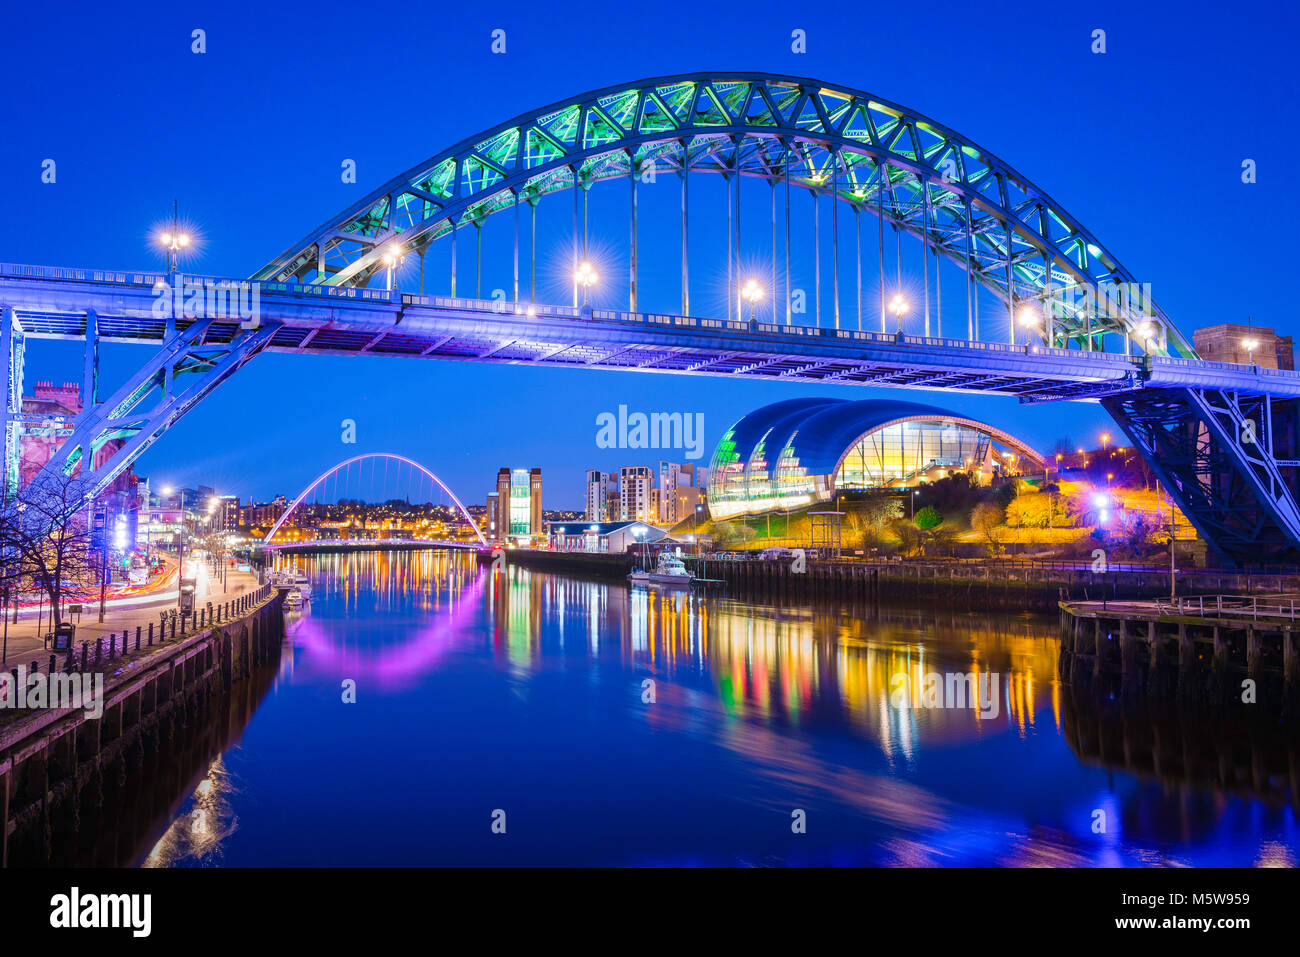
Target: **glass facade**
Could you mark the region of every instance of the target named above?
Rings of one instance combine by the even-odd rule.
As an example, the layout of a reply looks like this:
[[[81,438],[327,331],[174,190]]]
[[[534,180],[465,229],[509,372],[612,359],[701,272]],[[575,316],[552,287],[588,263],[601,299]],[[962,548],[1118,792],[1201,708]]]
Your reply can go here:
[[[532,533],[531,522],[531,493],[530,474],[527,469],[513,469],[511,475],[509,505],[509,536],[528,536]]]
[[[887,426],[866,435],[849,449],[835,478],[836,489],[862,489],[941,478],[950,471],[977,470],[987,466],[992,443],[990,435],[971,428],[957,425],[950,420],[925,420],[899,423]]]
[[[758,409],[736,422],[719,441],[711,461],[708,504],[715,519],[779,509],[793,509],[830,500],[836,491],[910,486],[947,477],[953,472],[968,472],[976,482],[987,483],[998,473],[1043,467],[1043,460],[1031,449],[1000,430],[931,406],[884,400],[788,400]]]

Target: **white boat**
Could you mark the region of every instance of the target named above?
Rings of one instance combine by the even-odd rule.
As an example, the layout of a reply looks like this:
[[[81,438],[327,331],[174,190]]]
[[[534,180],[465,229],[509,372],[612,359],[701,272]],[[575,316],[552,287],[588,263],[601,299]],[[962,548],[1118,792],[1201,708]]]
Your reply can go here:
[[[303,596],[295,589],[290,589],[284,599],[283,608],[288,611],[298,610],[304,603]]]
[[[305,574],[298,573],[291,576],[292,587],[298,591],[303,599],[309,601],[311,596],[311,587],[309,578]]]
[[[673,586],[688,587],[693,577],[678,554],[664,551],[659,554],[655,569],[651,571],[636,569],[628,577],[633,584],[657,584]]]

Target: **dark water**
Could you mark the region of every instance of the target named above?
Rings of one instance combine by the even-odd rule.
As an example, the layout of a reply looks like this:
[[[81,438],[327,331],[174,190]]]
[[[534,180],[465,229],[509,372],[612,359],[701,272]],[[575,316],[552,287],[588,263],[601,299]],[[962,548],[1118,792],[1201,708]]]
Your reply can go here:
[[[645,591],[511,568],[497,578],[463,553],[340,554],[302,560],[315,583],[310,612],[293,618],[278,678],[235,744],[217,757],[172,820],[161,821],[146,866],[495,864],[1294,865],[1300,858],[1300,831],[1292,798],[1300,761],[1294,741],[1269,730],[1235,729],[1208,715],[1152,715],[1103,700],[1078,701],[1056,679],[1055,622],[1038,617],[805,605],[769,607],[720,598]],[[996,713],[982,719],[971,707],[907,708],[890,692],[930,671],[996,675]],[[341,701],[346,679],[356,681],[356,704]],[[504,811],[505,834],[492,833],[496,811]],[[807,832],[792,832],[800,810]]]

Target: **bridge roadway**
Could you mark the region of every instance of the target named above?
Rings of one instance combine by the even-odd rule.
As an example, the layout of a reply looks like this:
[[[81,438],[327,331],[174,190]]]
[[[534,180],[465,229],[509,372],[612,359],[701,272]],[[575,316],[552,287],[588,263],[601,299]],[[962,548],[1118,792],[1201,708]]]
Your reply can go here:
[[[1191,359],[1135,355],[762,322],[418,295],[379,289],[183,276],[188,281],[236,284],[257,298],[257,320],[275,330],[262,349],[280,353],[397,356],[578,368],[732,376],[759,380],[839,383],[1013,395],[1024,401],[1094,398],[1144,387],[1219,389],[1280,397],[1300,397],[1300,373]],[[159,286],[172,278],[163,273],[0,264],[0,310],[10,310],[25,337],[85,340],[91,310],[98,342],[162,343],[168,332],[167,318],[155,311]],[[214,345],[230,343],[241,331],[233,308],[214,319],[201,340]],[[178,317],[174,327],[182,333],[197,320]]]

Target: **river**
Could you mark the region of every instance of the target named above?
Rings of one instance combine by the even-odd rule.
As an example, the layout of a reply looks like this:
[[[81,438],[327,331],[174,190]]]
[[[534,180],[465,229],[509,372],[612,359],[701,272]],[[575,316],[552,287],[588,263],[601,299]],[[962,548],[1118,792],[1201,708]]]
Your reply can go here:
[[[1300,858],[1300,831],[1293,802],[1300,765],[1294,735],[1103,699],[1079,700],[1056,679],[1056,622],[1043,616],[971,613],[932,604],[917,608],[743,602],[724,597],[658,592],[510,567],[495,575],[464,552],[356,552],[296,558],[314,583],[309,611],[292,614],[278,673],[240,734],[169,805],[136,863],[150,866],[369,865],[1106,865],[1295,865]],[[983,703],[927,694],[930,674],[960,693],[948,676],[974,675]]]

